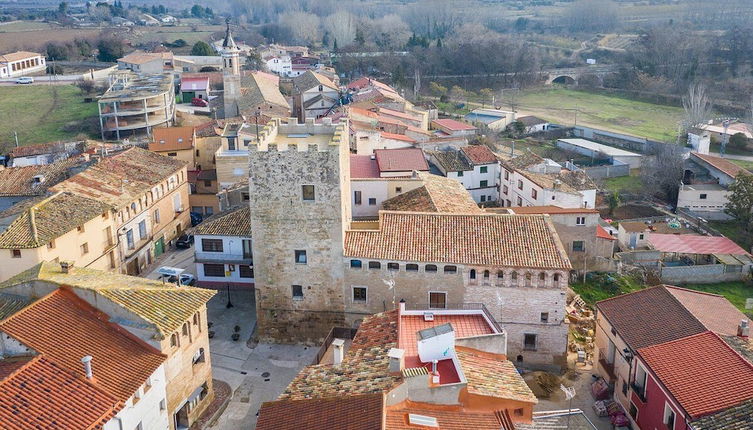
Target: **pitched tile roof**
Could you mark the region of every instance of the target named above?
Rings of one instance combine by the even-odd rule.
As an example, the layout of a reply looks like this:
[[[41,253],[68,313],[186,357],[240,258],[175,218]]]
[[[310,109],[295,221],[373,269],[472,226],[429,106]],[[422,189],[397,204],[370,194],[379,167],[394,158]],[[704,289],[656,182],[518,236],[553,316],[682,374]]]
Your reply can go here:
[[[483,164],[496,164],[498,160],[496,156],[487,146],[483,145],[468,145],[460,148],[472,164],[478,165]]]
[[[653,249],[663,252],[669,252],[693,254],[717,254],[748,255],[748,252],[743,249],[729,238],[723,236],[719,237],[687,234],[668,234],[652,233],[648,236],[648,240]]]
[[[534,116],[522,116],[517,118],[517,121],[519,121],[525,125],[525,126],[529,127],[537,125],[549,123],[545,120]]]
[[[422,150],[418,148],[401,148],[399,149],[376,149],[374,152],[380,172],[422,171],[428,171],[429,168]]]
[[[120,208],[139,198],[157,184],[186,166],[185,162],[170,157],[166,157],[138,147],[133,147],[116,155],[105,158],[85,170],[53,187],[53,191],[68,191],[105,202],[115,208]]]
[[[288,386],[279,399],[309,399],[379,393],[391,389],[401,381],[401,376],[390,374],[388,353],[391,348],[396,347],[398,338],[397,329],[397,311],[390,311],[366,317],[360,327],[340,366],[322,365],[315,365],[304,367]]]
[[[545,159],[529,150],[511,157],[505,154],[498,154],[497,157],[503,165],[509,170],[521,170],[544,162]]]
[[[250,208],[246,205],[216,214],[205,220],[194,229],[194,234],[199,235],[239,236],[247,237],[251,237],[250,214]]]
[[[81,163],[82,161],[72,158],[47,165],[36,165],[20,167],[7,168],[0,171],[0,196],[33,196],[45,194],[48,189],[68,177],[70,169]],[[33,177],[43,175],[44,180],[40,182],[35,181]]]
[[[509,208],[517,214],[578,214],[599,213],[598,210],[591,208],[564,208],[552,205],[547,205],[545,206],[537,206],[517,207]]]
[[[436,418],[438,424],[438,428],[442,430],[499,430],[503,428],[499,413],[494,411],[479,412],[470,412],[459,406],[443,406],[439,407],[435,405],[409,402],[389,409],[386,415],[386,430],[427,430],[432,427],[420,426],[409,423],[409,413]]]
[[[108,211],[108,206],[104,203],[81,196],[65,192],[61,192],[49,197],[40,197],[23,201],[0,213],[0,248],[11,249],[37,248],[44,245]]]
[[[383,209],[390,211],[421,212],[466,213],[483,213],[462,184],[456,180],[423,172],[418,175],[423,182],[423,186],[396,196],[383,202]]]
[[[476,130],[476,127],[467,123],[459,121],[452,119],[447,118],[445,119],[437,119],[432,121],[432,125],[438,125],[444,128],[455,131],[470,130]]]
[[[595,234],[597,238],[611,240],[617,240],[617,237],[616,237],[612,235],[600,225],[597,225],[596,228],[596,234]]]
[[[382,430],[383,412],[384,399],[382,393],[299,400],[283,400],[263,403],[259,412],[256,430],[299,430],[303,429],[314,430]]]
[[[665,387],[693,419],[732,407],[744,401],[753,399],[753,365],[733,350],[717,335],[709,331],[661,344],[639,349],[638,353]]]
[[[703,292],[672,286],[665,286],[668,292],[672,295],[694,316],[709,330],[722,335],[737,335],[737,327],[742,320],[748,320],[750,319],[724,297],[720,295]]]
[[[20,296],[13,294],[8,294],[0,293],[0,320],[7,318],[29,305],[32,301],[25,297]]]
[[[433,157],[436,162],[440,164],[443,169],[448,172],[467,171],[473,170],[473,166],[464,155],[460,151],[453,149],[445,151],[424,151],[428,154]]]
[[[253,108],[261,104],[271,104],[289,109],[289,104],[286,98],[282,95],[276,82],[266,76],[256,73],[252,73],[241,78],[242,95],[238,103],[241,110],[248,108]]]
[[[706,154],[702,154],[695,152],[691,152],[691,156],[703,161],[733,178],[741,173],[746,174],[751,174],[751,172],[724,158],[719,157]]]
[[[196,137],[210,137],[219,135],[218,130],[222,128],[220,124],[219,124],[217,120],[214,120],[195,126]]]
[[[350,154],[350,171],[351,179],[376,178],[380,178],[380,172],[376,160],[372,159],[370,155],[358,155]]]
[[[75,267],[72,273],[64,274],[59,265],[52,262],[43,262],[1,283],[0,290],[32,281],[44,281],[59,285],[66,285],[76,288],[91,290],[97,293],[150,322],[162,336],[167,336],[177,329],[197,311],[203,308],[208,300],[215,295],[216,291],[190,287],[178,287],[173,284],[136,277],[80,267]]]
[[[116,398],[77,374],[44,356],[38,356],[26,361],[12,373],[1,376],[0,385],[0,422],[5,430],[25,430],[33,428],[58,429],[102,429],[105,423],[115,416],[123,406]]]
[[[537,398],[522,378],[515,367],[509,360],[500,358],[493,355],[469,348],[456,346],[456,353],[461,365],[468,384],[467,389],[470,394],[513,400],[531,403],[538,403]]]
[[[383,131],[379,131],[382,138],[389,139],[397,140],[412,143],[416,143],[416,140],[408,136],[403,134],[391,133]]]
[[[11,53],[0,55],[0,62],[12,62],[41,56],[42,55],[37,53],[26,51],[19,51]]]
[[[542,215],[454,214],[412,213],[380,211],[380,230],[352,230],[346,231],[344,252],[345,256],[389,260],[432,262],[454,264],[570,269],[570,262],[549,218]]]
[[[619,336],[634,350],[671,341],[704,332],[708,329],[663,286],[658,286],[600,301],[596,305],[597,309],[617,331]]]
[[[328,78],[318,73],[317,73],[310,70],[298,76],[293,78],[293,84],[298,91],[299,92],[304,92],[320,85],[337,91],[339,88]]]
[[[737,405],[716,413],[711,414],[698,419],[691,422],[692,429],[697,430],[726,430],[730,429],[741,430],[753,430],[753,420],[750,419],[753,417],[753,400],[747,400]]]
[[[407,113],[391,109],[380,107],[378,112],[383,115],[395,117],[405,119],[411,121],[420,121],[421,118]]]
[[[127,401],[152,373],[166,360],[166,356],[137,338],[124,329],[109,321],[109,317],[96,309],[67,289],[59,288],[8,318],[0,322],[0,330],[29,347],[77,374],[85,376],[80,358],[89,355],[93,356],[92,365],[95,385],[103,389],[122,402]]]
[[[152,141],[148,145],[149,150],[157,152],[184,150],[192,149],[194,145],[194,127],[187,126],[181,127],[160,127],[152,129],[153,137]]]

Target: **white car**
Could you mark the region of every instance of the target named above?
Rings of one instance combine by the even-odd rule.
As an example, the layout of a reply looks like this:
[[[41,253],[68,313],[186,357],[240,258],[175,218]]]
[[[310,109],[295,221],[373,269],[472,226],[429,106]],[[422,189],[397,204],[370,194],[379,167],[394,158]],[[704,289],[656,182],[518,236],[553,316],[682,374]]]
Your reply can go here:
[[[15,80],[16,84],[32,84],[34,81],[35,80],[31,77],[20,77]]]

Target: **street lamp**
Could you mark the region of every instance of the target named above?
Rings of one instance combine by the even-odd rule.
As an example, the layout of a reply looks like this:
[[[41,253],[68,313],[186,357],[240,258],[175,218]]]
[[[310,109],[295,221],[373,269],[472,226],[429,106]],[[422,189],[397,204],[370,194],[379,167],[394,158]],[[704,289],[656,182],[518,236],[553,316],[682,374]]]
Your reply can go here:
[[[229,308],[227,309],[234,307],[234,306],[231,301],[230,294],[230,287],[229,283],[226,283],[227,293],[227,301],[226,308]]]

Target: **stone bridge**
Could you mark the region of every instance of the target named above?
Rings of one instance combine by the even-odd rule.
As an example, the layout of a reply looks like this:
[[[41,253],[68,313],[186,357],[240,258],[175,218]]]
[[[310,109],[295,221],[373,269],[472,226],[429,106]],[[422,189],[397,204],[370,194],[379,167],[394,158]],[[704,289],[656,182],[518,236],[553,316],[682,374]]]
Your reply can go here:
[[[550,85],[555,83],[570,84],[577,84],[581,77],[586,75],[595,76],[599,81],[600,85],[603,85],[603,80],[605,75],[617,71],[618,66],[614,65],[604,65],[598,66],[594,65],[592,66],[588,66],[572,68],[551,69],[542,71],[542,75],[546,76],[545,84]]]

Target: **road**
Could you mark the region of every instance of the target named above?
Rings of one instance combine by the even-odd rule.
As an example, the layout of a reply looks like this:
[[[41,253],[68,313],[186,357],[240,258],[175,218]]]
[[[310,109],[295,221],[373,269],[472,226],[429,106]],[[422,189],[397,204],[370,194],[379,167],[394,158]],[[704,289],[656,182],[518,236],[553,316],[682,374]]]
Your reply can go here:
[[[66,75],[46,76],[39,76],[33,77],[35,81],[31,84],[22,84],[25,85],[70,85],[81,79],[81,73],[76,75]],[[16,78],[4,78],[0,80],[0,86],[6,86],[23,85],[15,82]]]

